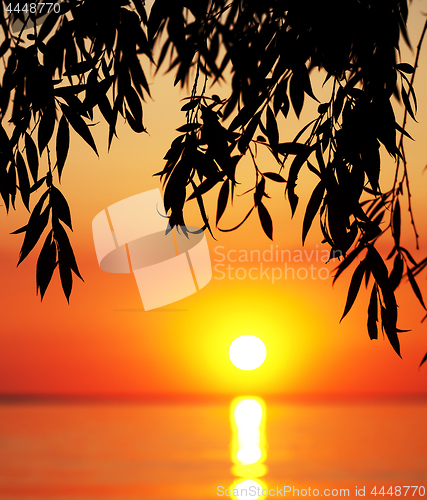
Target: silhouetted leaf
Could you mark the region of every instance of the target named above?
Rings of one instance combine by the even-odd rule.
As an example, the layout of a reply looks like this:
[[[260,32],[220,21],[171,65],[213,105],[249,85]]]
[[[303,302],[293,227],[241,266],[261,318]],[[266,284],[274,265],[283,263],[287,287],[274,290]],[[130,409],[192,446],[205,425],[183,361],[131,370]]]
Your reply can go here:
[[[290,80],[290,96],[292,105],[296,115],[299,118],[301,112],[303,107],[304,101],[304,97],[303,82],[300,77],[299,73],[293,73],[293,74]]]
[[[65,73],[64,71],[64,76],[68,76],[81,75],[93,69],[95,65],[95,62],[91,60],[86,60],[72,65],[69,68]]]
[[[381,316],[383,328],[393,348],[400,357],[400,346],[397,334],[397,329],[396,325],[397,321],[397,305],[392,285],[388,276],[388,271],[386,266],[379,253],[373,246],[369,246],[367,256],[368,264],[378,285],[381,290],[384,306],[381,304]]]
[[[198,106],[198,105],[200,102],[200,98],[196,98],[189,101],[189,102],[182,106],[181,111],[188,111],[193,109]]]
[[[34,216],[34,210],[31,216],[27,225],[26,233],[24,239],[20,252],[19,260],[17,265],[19,265],[28,255],[37,243],[40,237],[47,225],[49,218],[50,207],[46,207],[46,208],[40,215]]]
[[[311,162],[307,160],[307,166],[310,171],[320,178],[321,178],[321,173],[313,166]]]
[[[401,357],[400,348],[400,344],[394,319],[391,319],[389,315],[389,311],[381,305],[381,319],[383,328],[385,332],[390,343],[397,354]]]
[[[24,226],[10,233],[11,234],[20,234],[24,232],[26,232],[27,228],[27,225]]]
[[[46,176],[41,178],[30,188],[30,193],[32,193],[39,189],[43,184],[46,180]]]
[[[266,132],[267,130],[267,136],[269,140],[270,145],[274,148],[278,145],[279,137],[279,133],[275,117],[273,112],[270,107],[269,105],[267,108],[267,127]]]
[[[303,222],[302,237],[302,244],[304,245],[306,237],[311,226],[312,222],[318,211],[322,202],[325,191],[324,183],[320,181],[313,191],[307,206]]]
[[[125,94],[126,100],[130,110],[135,122],[138,124],[138,129],[143,128],[143,116],[142,107],[139,96],[136,92],[132,87],[133,86],[128,86]]]
[[[289,98],[288,98],[287,94],[284,94],[283,97],[283,103],[280,109],[280,110],[286,119],[287,117],[289,112],[290,106]]]
[[[276,146],[276,150],[281,154],[286,155],[290,154],[295,155],[303,154],[308,152],[312,149],[308,145],[295,142],[289,142],[287,143],[281,143]]]
[[[419,369],[427,360],[427,353],[426,353],[423,358],[421,362],[420,361]]]
[[[141,133],[145,131],[146,130],[142,123],[135,120],[129,111],[126,108],[125,112],[126,116],[126,119],[130,126],[133,131],[137,133]]]
[[[65,116],[69,123],[72,127],[85,141],[95,152],[99,157],[96,146],[89,128],[82,118],[69,107],[66,105],[61,104],[61,108]]]
[[[111,125],[113,120],[113,111],[107,96],[103,95],[98,97],[98,105],[100,112],[101,110],[102,115],[107,122],[107,123]]]
[[[52,223],[54,234],[54,238],[57,242],[58,246],[60,260],[70,269],[83,281],[83,279],[79,271],[71,245],[67,234],[65,230],[61,224],[58,220],[53,220]]]
[[[28,211],[29,209],[30,187],[27,169],[25,162],[20,152],[18,150],[16,158],[16,164],[18,176],[20,192],[21,194],[22,200]]]
[[[221,232],[230,232],[235,230],[242,226],[243,224],[249,217],[253,211],[255,207],[253,206],[249,211],[241,222],[237,225],[232,228],[228,229],[224,229],[218,228]]]
[[[287,191],[291,208],[292,216],[293,216],[297,207],[299,197],[295,193],[296,182],[299,174],[299,172],[303,165],[307,160],[314,148],[314,145],[305,149],[303,153],[298,154],[293,161],[290,168],[289,173],[287,185]]]
[[[396,68],[408,74],[410,74],[414,73],[414,69],[410,64],[406,63],[401,63],[396,65]]]
[[[229,188],[229,182],[231,181],[226,180],[221,187],[218,197],[217,208],[216,223],[217,225],[219,221],[225,211],[227,205],[229,194],[230,189]]]
[[[342,316],[340,322],[345,317],[350,310],[358,294],[363,277],[366,270],[366,261],[364,258],[359,264],[355,270],[352,277],[350,284],[345,307],[344,312]]]
[[[36,276],[37,292],[40,292],[42,301],[51,279],[54,271],[57,265],[57,253],[55,244],[52,237],[53,231],[51,230],[48,234],[37,261]]]
[[[188,123],[184,125],[175,130],[185,133],[194,131],[201,127],[201,124],[199,123]]]
[[[3,57],[4,55],[8,50],[10,46],[11,38],[6,38],[2,43],[0,46],[0,57]]]
[[[39,124],[38,133],[38,143],[40,157],[52,137],[55,126],[56,113],[54,104],[49,104],[46,108],[43,113],[42,117]]]
[[[378,284],[381,289],[387,288],[389,286],[388,275],[388,271],[386,266],[382,258],[376,249],[371,245],[369,245],[368,250],[367,257],[369,261],[369,266]]]
[[[254,196],[254,205],[257,206],[260,202],[261,204],[262,199],[265,195],[265,178],[261,178],[260,182],[257,184],[255,189]]]
[[[38,157],[37,148],[33,140],[28,133],[25,133],[25,146],[27,161],[32,177],[34,182],[37,182],[38,176],[39,159]]]
[[[145,8],[145,1],[139,0],[133,0],[133,2],[138,13],[141,19],[141,22],[145,25],[147,25],[148,19],[147,21],[147,16]]]
[[[17,173],[16,172],[16,167],[14,163],[12,163],[9,167],[6,177],[7,182],[12,205],[15,210],[15,203],[16,191],[17,187],[16,182],[17,182],[16,177]],[[6,204],[8,203],[7,201]]]
[[[65,198],[61,192],[54,186],[51,187],[50,199],[52,210],[52,216],[62,221],[72,230],[71,215],[70,210],[67,202]]]
[[[190,178],[190,182],[193,188],[193,190],[196,194],[196,198],[201,216],[204,223],[204,227],[201,229],[203,230],[207,228],[209,231],[212,237],[214,237],[210,227],[209,221],[206,212],[204,204],[202,195],[200,195],[197,191],[197,187],[193,180],[193,179]]]
[[[265,96],[261,95],[256,98],[252,100],[241,109],[237,115],[232,121],[228,129],[229,131],[233,131],[240,127],[245,125],[254,118],[256,114],[260,114],[257,110],[263,101]],[[224,119],[228,116],[225,108],[224,113]],[[237,99],[234,105],[234,107],[237,103]]]
[[[392,272],[391,270],[391,272],[389,278],[391,287],[394,291],[397,288],[401,281],[403,274],[403,261],[399,253],[395,256]]]
[[[415,266],[417,265],[416,262],[408,250],[402,247],[399,249],[404,252],[412,264]]]
[[[402,95],[402,99],[405,106],[405,107],[412,118],[413,118],[415,122],[416,120],[412,107],[411,103],[410,103],[408,95],[405,89],[405,88],[402,87],[401,91]]]
[[[346,93],[343,87],[340,86],[336,94],[335,99],[333,103],[333,116],[337,121],[342,111],[342,110]]]
[[[424,309],[426,309],[421,292],[416,281],[410,268],[408,266],[407,271],[407,273],[410,284],[417,298]]]
[[[334,274],[333,283],[334,283],[342,273],[354,260],[365,247],[361,244],[359,244],[353,251],[349,253],[341,263],[337,267],[337,271],[335,275]]]
[[[266,235],[272,240],[273,240],[273,226],[270,214],[269,213],[265,206],[264,206],[261,202],[257,205],[259,218],[263,229]]]
[[[378,329],[377,325],[378,317],[378,301],[377,294],[378,288],[375,282],[373,286],[370,298],[368,309],[368,318],[367,325],[369,336],[371,340],[378,339]]]
[[[238,147],[239,151],[243,154],[245,153],[253,137],[260,122],[261,112],[257,112],[250,121],[240,139],[238,143]]]
[[[71,294],[73,281],[71,269],[66,261],[62,257],[61,250],[59,250],[58,255],[59,268],[61,283],[63,290],[68,302]]]
[[[263,175],[268,178],[276,182],[283,183],[287,182],[286,181],[281,175],[274,172],[265,172]]]
[[[395,123],[395,127],[397,131],[398,131],[413,141],[415,140],[410,136],[408,132],[401,127],[396,121]]]
[[[398,247],[400,246],[401,223],[401,216],[399,198],[397,198],[394,206],[392,223],[392,227],[393,237],[395,242],[395,246]]]
[[[305,65],[301,65],[301,75],[303,88],[306,94],[310,96],[313,99],[318,102],[320,102],[315,96],[313,92],[309,75],[309,73]]]
[[[140,62],[137,56],[131,58],[129,65],[130,67],[130,72],[133,84],[136,90],[142,99],[143,93],[141,89],[141,86],[151,98],[150,89]]]
[[[65,116],[66,115],[62,115],[59,124],[56,140],[56,147],[57,161],[58,175],[60,181],[61,179],[62,173],[65,162],[68,155],[70,141],[69,128],[68,122]]]
[[[415,92],[412,84],[408,78],[403,74],[402,75],[403,79],[408,83],[408,87],[409,93],[412,97],[414,103],[414,107],[416,113],[417,111],[417,100]]]
[[[203,181],[192,194],[188,197],[187,201],[191,200],[197,197],[198,196],[202,195],[209,191],[219,182],[224,178],[224,173],[220,172],[218,172],[218,174],[214,176],[208,178]]]

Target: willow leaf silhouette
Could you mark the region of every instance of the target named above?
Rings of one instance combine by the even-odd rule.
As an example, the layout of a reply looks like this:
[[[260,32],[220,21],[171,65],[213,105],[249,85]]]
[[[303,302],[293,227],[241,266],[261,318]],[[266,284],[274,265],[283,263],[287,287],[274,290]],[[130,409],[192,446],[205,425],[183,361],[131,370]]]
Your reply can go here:
[[[29,210],[30,190],[30,184],[26,165],[24,160],[20,152],[18,150],[16,160],[16,167],[18,176],[20,193],[21,193],[22,200],[27,210]]]
[[[67,105],[61,105],[61,108],[68,121],[72,127],[85,141],[95,152],[99,156],[93,137],[88,126],[81,117],[81,116],[74,111]]]
[[[25,132],[25,149],[26,153],[27,161],[34,183],[36,183],[38,179],[39,157],[38,159],[37,148],[33,140],[29,134]]]
[[[53,239],[53,231],[51,230],[46,237],[45,242],[41,250],[37,262],[36,273],[37,293],[39,291],[42,301],[53,275],[55,269],[57,265],[57,251],[55,243]]]
[[[62,220],[72,231],[71,214],[70,209],[66,200],[62,193],[54,186],[51,186],[50,195],[50,202],[52,209],[52,217]]]
[[[266,235],[272,240],[273,240],[273,225],[271,217],[268,211],[264,205],[261,202],[257,205],[259,218],[263,229]]]
[[[353,274],[348,292],[347,299],[344,310],[343,314],[340,321],[347,315],[354,303],[360,288],[367,266],[367,262],[364,258],[359,264],[355,270]]]
[[[70,140],[69,128],[68,121],[63,114],[59,123],[57,136],[56,141],[57,166],[58,170],[58,176],[60,182],[62,173],[68,154],[69,150]]]
[[[264,172],[263,175],[268,178],[276,182],[281,183],[285,183],[286,181],[281,175],[274,172]]]
[[[218,226],[218,223],[225,211],[228,201],[229,197],[230,189],[229,181],[224,181],[219,193],[217,204],[217,208],[216,223]]]
[[[26,258],[37,243],[46,227],[49,220],[50,208],[48,205],[40,215],[34,216],[34,210],[26,227],[25,235],[23,243],[21,249],[19,258],[18,265]]]
[[[372,289],[368,309],[368,315],[367,326],[370,339],[374,340],[378,339],[378,328],[377,324],[378,320],[378,288],[376,282]]]
[[[418,285],[416,281],[410,268],[407,268],[407,274],[409,282],[418,300],[424,309],[426,309],[422,295]]]
[[[302,240],[303,246],[308,233],[308,232],[316,215],[319,210],[324,197],[325,189],[324,185],[321,180],[313,191],[307,206],[303,222],[302,235]]]

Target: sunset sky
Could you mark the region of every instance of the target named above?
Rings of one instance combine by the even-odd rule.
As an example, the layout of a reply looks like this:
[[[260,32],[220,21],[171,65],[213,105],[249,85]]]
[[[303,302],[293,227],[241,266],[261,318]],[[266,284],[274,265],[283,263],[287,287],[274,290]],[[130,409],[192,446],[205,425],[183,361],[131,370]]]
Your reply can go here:
[[[419,362],[427,350],[427,325],[419,323],[425,314],[406,282],[398,290],[399,328],[412,330],[400,335],[403,359],[399,358],[386,340],[370,341],[366,328],[368,292],[362,290],[351,313],[340,323],[351,273],[345,273],[332,288],[331,276],[337,262],[324,263],[317,218],[303,250],[301,246],[302,220],[313,180],[313,174],[301,173],[298,185],[300,204],[293,220],[282,189],[272,182],[267,187],[274,228],[273,250],[289,250],[292,262],[263,262],[263,266],[282,268],[282,279],[259,278],[260,262],[231,262],[243,250],[270,251],[272,243],[264,234],[255,213],[239,231],[228,233],[214,232],[216,240],[207,234],[213,269],[213,279],[207,286],[192,296],[159,309],[144,312],[134,277],[128,274],[109,274],[99,269],[92,236],[92,219],[103,209],[124,198],[162,186],[153,174],[163,168],[165,154],[179,127],[185,123],[185,114],[179,111],[187,92],[173,87],[173,75],[161,72],[155,77],[149,72],[153,98],[144,106],[144,122],[149,134],[135,134],[123,123],[118,125],[118,137],[107,152],[107,128],[102,122],[91,129],[100,153],[99,159],[76,133],[71,137],[71,148],[60,187],[71,207],[74,231],[70,236],[84,281],[75,280],[69,306],[62,292],[56,272],[42,304],[35,292],[35,255],[31,255],[16,269],[22,235],[8,235],[26,223],[28,214],[19,200],[16,212],[0,214],[1,245],[0,250],[1,302],[0,351],[0,394],[127,395],[167,397],[254,394],[262,396],[412,394],[427,394],[427,366],[418,371]],[[416,252],[405,205],[403,243],[419,261],[427,255],[427,174],[422,174],[427,162],[427,93],[424,86],[427,76],[427,48],[425,44],[415,84],[418,101],[418,124],[409,121],[408,130],[416,142],[406,141],[406,150],[410,168],[413,201],[421,248]],[[267,347],[267,359],[260,368],[251,372],[238,370],[228,359],[228,347],[236,337],[247,334],[257,335]],[[280,142],[288,142],[312,115],[317,106],[308,102],[298,123],[293,114],[280,128]],[[410,36],[415,47],[425,19],[419,12],[427,9],[426,1],[413,0],[410,13]],[[220,227],[230,227],[236,223],[250,201],[243,198],[224,217]],[[314,279],[283,278],[285,265],[296,273],[299,268],[314,266]],[[382,147],[384,175],[382,188],[387,190],[393,164]],[[256,268],[257,280],[235,278],[235,268]],[[322,76],[313,76],[313,90],[320,99],[328,93],[321,89]],[[215,221],[216,191],[207,198],[210,220]],[[201,225],[197,211],[189,204],[187,224]],[[262,171],[277,171],[274,161],[266,155]],[[234,267],[230,277],[223,278],[221,263]],[[414,54],[402,49],[402,61],[413,63]],[[427,299],[426,273],[419,277],[419,284]],[[218,87],[211,91],[224,97],[227,89]],[[396,103],[396,116],[401,123],[402,108]],[[389,240],[384,247],[384,254],[392,248]]]

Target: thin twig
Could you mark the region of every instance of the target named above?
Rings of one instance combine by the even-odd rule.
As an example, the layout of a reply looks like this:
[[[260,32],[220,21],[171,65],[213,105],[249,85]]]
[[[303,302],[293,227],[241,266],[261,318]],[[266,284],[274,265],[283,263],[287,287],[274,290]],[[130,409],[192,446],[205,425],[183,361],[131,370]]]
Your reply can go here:
[[[408,110],[405,106],[402,128],[398,149],[402,154],[402,160],[404,172],[401,183],[404,181],[407,189],[408,199],[408,210],[410,214],[411,224],[413,227],[416,243],[416,248],[419,249],[419,236],[416,227],[412,208],[411,195],[408,172],[406,156],[404,150],[404,132],[406,127],[408,115]],[[427,20],[426,20],[418,43],[414,65],[414,71],[411,76],[410,85],[412,88],[414,81],[422,45],[427,29]],[[400,164],[400,156],[398,156],[397,160],[395,176],[393,186],[393,198],[395,192],[399,170]]]

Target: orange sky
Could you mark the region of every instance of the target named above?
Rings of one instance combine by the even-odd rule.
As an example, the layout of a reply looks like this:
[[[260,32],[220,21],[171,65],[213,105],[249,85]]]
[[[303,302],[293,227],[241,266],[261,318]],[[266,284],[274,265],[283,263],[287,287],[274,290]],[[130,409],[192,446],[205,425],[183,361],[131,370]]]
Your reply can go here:
[[[158,177],[151,177],[164,166],[163,157],[176,133],[175,129],[185,122],[179,99],[186,95],[173,87],[172,77],[159,75],[153,88],[154,102],[148,102],[144,109],[145,124],[150,135],[137,135],[119,125],[119,136],[108,154],[106,129],[102,124],[92,129],[100,152],[99,159],[79,137],[72,135],[72,149],[64,171],[61,189],[72,207],[74,232],[72,240],[85,283],[76,280],[69,306],[62,293],[56,276],[42,304],[35,294],[35,256],[30,256],[17,270],[16,266],[22,236],[7,235],[25,223],[27,214],[19,201],[17,212],[0,215],[2,236],[0,268],[1,277],[0,394],[126,394],[159,395],[197,394],[202,395],[255,393],[261,395],[328,394],[427,393],[427,370],[418,370],[419,361],[426,351],[425,325],[419,324],[424,313],[406,284],[398,293],[400,327],[413,331],[401,335],[403,360],[399,359],[386,340],[370,341],[366,329],[367,293],[363,293],[346,319],[339,325],[350,275],[345,276],[332,288],[331,279],[243,280],[219,279],[221,267],[214,268],[214,280],[197,294],[158,310],[144,312],[133,276],[108,274],[99,269],[93,245],[91,222],[97,213],[119,200],[159,186]],[[426,164],[425,141],[427,134],[427,95],[420,84],[427,75],[427,51],[425,47],[418,76],[418,124],[407,127],[417,142],[406,146],[411,170],[414,202],[422,248],[427,249],[424,195],[427,179],[422,170]],[[277,249],[301,249],[301,223],[312,178],[302,173],[299,182],[300,205],[294,220],[290,221],[290,209],[279,188],[268,186]],[[222,263],[213,260],[230,250],[250,249],[269,250],[271,242],[264,236],[258,220],[253,216],[241,230],[233,233],[215,233],[216,241],[207,236],[214,266]],[[232,366],[228,358],[228,348],[233,339],[242,334],[255,334],[263,340],[267,348],[267,359],[263,366],[252,372],[244,372]],[[413,1],[412,11],[416,14],[411,25],[412,40],[416,43],[424,18],[418,14],[427,2]],[[299,124],[295,118],[281,129],[281,141],[291,140]],[[307,252],[320,249],[317,227],[308,237]],[[326,265],[322,262],[288,262],[295,269],[313,263],[317,271]],[[413,249],[413,236],[406,230],[404,235],[408,248]],[[199,224],[196,212],[189,211],[188,223]],[[223,224],[231,224],[238,216],[232,212],[224,218]],[[267,157],[263,171],[274,169],[274,163]],[[208,203],[213,221],[215,201],[214,195]],[[310,107],[302,115],[301,124],[310,116]],[[426,297],[425,276],[419,281]],[[422,250],[414,253],[420,259],[427,253]],[[402,59],[411,63],[414,57],[409,54]],[[248,264],[226,262],[237,268]]]

